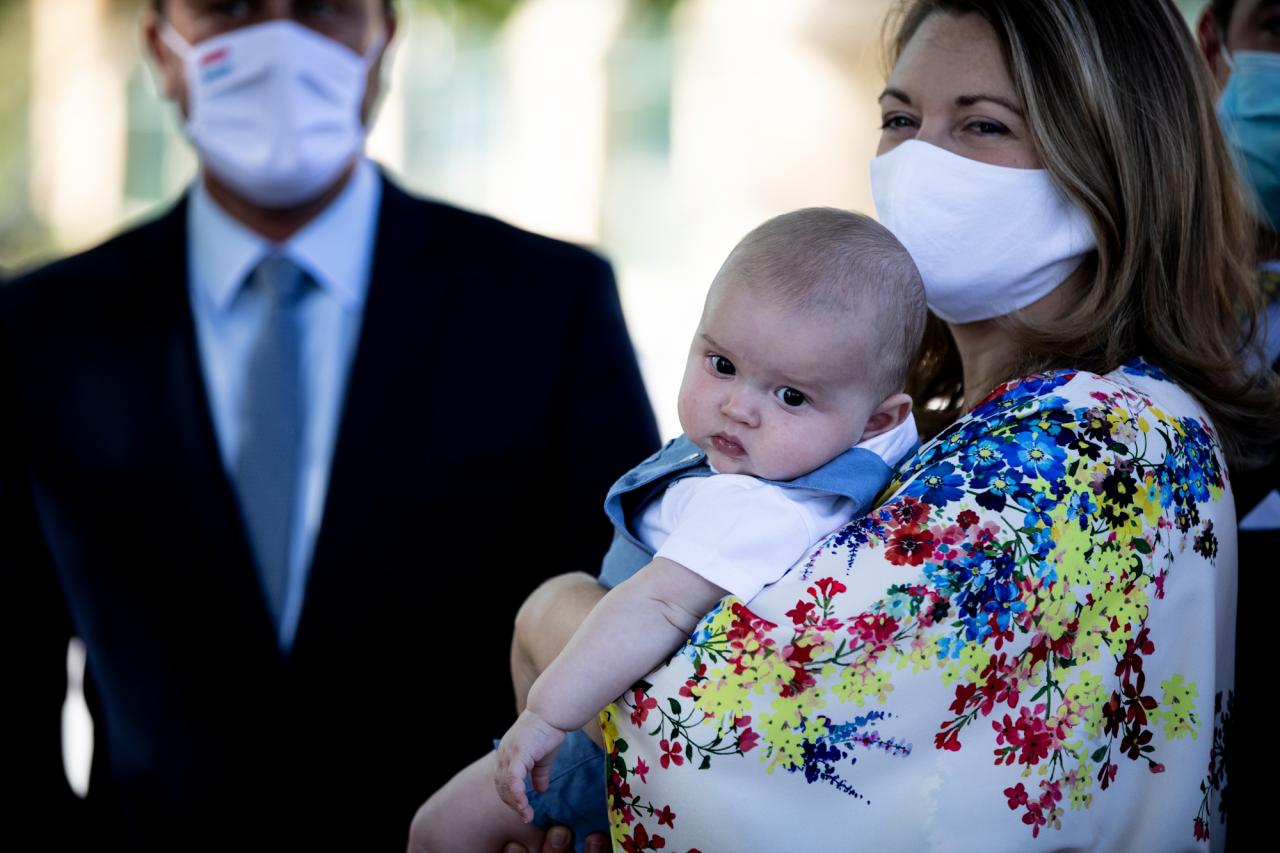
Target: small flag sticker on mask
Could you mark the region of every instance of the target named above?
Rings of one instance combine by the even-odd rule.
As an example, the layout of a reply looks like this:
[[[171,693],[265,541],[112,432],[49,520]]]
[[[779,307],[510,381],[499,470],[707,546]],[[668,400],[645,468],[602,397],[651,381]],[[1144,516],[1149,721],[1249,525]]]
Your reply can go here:
[[[199,62],[201,72],[201,81],[206,84],[231,73],[233,64],[229,61],[230,55],[230,47],[223,46],[202,57]]]

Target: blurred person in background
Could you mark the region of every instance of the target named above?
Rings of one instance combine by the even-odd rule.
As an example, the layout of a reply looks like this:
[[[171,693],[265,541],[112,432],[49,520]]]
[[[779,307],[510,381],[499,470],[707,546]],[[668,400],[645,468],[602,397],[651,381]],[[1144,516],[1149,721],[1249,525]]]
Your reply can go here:
[[[517,605],[543,577],[569,569],[594,572],[611,536],[599,502],[612,480],[659,444],[608,264],[588,251],[404,193],[361,153],[397,18],[391,0],[157,0],[145,23],[146,48],[200,158],[200,176],[176,205],[158,219],[0,288],[0,651],[5,693],[0,753],[5,837],[12,849],[68,849],[77,842],[112,849],[402,849],[415,806],[515,718],[505,665]],[[86,697],[96,725],[88,799],[77,800],[64,778],[59,729],[70,637],[87,647]],[[552,542],[553,559],[533,563],[524,546]]]
[[[1220,89],[1218,111],[1228,142],[1233,146],[1242,177],[1251,191],[1257,217],[1257,281],[1268,303],[1262,363],[1280,372],[1280,92],[1280,0],[1212,0],[1201,12],[1197,29],[1199,44]],[[1236,496],[1241,572],[1236,661],[1236,699],[1234,726],[1238,742],[1262,736],[1260,708],[1262,679],[1270,667],[1256,656],[1261,644],[1257,629],[1266,622],[1263,566],[1274,564],[1280,551],[1280,460],[1259,471],[1240,472],[1232,481]],[[1260,750],[1236,750],[1229,767],[1233,839],[1252,838],[1266,812],[1260,801],[1265,788],[1264,775],[1269,769]],[[1271,444],[1280,450],[1280,435]]]

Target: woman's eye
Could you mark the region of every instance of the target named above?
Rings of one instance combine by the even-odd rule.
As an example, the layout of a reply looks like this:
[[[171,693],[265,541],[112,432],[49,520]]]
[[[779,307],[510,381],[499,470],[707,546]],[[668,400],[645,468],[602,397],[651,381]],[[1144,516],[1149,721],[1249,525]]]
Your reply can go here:
[[[804,404],[806,401],[804,394],[793,388],[787,387],[781,387],[775,392],[776,396],[786,405],[790,407],[798,407]]]
[[[967,124],[967,129],[983,136],[1002,136],[1010,134],[1008,128],[997,122],[986,120],[977,120]]]
[[[730,360],[722,356],[714,355],[710,357],[712,369],[717,373],[723,375],[731,376],[736,374],[736,368]]]
[[[908,116],[901,114],[891,114],[884,117],[880,129],[883,130],[910,129],[915,127],[915,121]]]

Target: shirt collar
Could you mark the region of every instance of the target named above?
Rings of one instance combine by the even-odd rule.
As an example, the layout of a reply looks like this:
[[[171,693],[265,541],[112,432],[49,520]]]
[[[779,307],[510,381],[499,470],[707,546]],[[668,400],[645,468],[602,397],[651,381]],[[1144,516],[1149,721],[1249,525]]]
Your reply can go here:
[[[195,182],[192,190],[188,218],[192,273],[195,285],[219,311],[228,309],[246,278],[267,255],[279,251],[299,265],[346,310],[359,310],[367,294],[382,186],[376,170],[367,158],[359,158],[350,180],[335,200],[282,247],[272,243],[236,220],[214,200],[200,179]]]

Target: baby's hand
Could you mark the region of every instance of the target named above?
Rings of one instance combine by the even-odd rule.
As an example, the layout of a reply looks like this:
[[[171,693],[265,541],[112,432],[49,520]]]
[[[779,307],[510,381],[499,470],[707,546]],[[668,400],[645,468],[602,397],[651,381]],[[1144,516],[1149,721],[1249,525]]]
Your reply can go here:
[[[502,740],[498,749],[498,763],[495,775],[495,784],[499,797],[528,823],[533,819],[533,811],[529,804],[525,791],[525,778],[531,774],[534,789],[540,792],[548,790],[551,763],[565,736],[565,732],[549,724],[534,712],[524,710]]]

